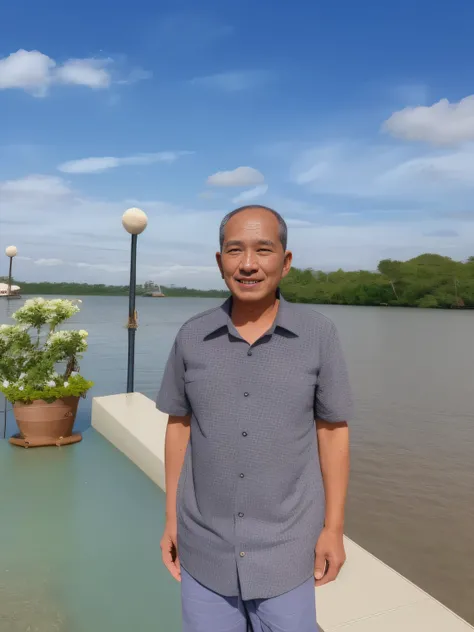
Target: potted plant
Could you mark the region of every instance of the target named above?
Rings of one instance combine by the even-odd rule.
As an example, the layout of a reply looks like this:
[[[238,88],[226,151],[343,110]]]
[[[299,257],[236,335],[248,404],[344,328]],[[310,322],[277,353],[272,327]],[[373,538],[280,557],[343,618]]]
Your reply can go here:
[[[80,396],[84,397],[93,384],[80,375],[78,362],[82,353],[86,351],[88,333],[84,330],[57,330],[59,326],[79,311],[76,301],[61,299],[45,300],[41,298],[26,300],[24,305],[12,315],[16,325],[0,325],[0,390],[13,405],[14,414],[20,431],[21,440],[28,445],[45,445],[71,443],[72,432]]]

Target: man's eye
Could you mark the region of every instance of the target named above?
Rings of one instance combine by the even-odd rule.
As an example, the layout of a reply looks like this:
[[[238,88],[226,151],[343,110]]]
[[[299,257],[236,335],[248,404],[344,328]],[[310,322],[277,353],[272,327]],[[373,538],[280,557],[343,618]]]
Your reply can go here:
[[[230,253],[234,253],[239,252],[239,249],[235,248],[231,249],[230,249],[226,252]]]
[[[263,248],[259,249],[259,252],[271,252],[271,249],[266,248]]]

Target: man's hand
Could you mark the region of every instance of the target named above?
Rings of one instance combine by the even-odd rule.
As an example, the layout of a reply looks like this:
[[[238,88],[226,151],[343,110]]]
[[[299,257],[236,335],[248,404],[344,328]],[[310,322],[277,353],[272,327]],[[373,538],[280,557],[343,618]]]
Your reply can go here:
[[[176,581],[181,582],[181,573],[177,545],[177,528],[175,524],[167,523],[164,531],[160,545],[162,553],[162,559],[165,566]]]
[[[318,540],[315,551],[316,551],[315,568],[314,573],[316,586],[321,586],[335,580],[346,559],[343,540],[343,533],[339,531],[332,531],[328,528],[324,528]]]

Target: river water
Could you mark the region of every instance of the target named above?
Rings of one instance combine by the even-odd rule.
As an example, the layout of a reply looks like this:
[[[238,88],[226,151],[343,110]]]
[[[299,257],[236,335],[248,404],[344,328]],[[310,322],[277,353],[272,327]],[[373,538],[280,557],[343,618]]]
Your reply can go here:
[[[338,327],[346,353],[358,411],[351,425],[352,467],[346,531],[349,537],[417,584],[470,622],[474,623],[474,350],[474,312],[334,306],[306,306],[328,315]],[[90,396],[124,392],[126,385],[128,299],[119,297],[83,297],[82,309],[71,325],[89,330],[89,349],[81,364],[82,373],[96,383]],[[149,299],[139,298],[138,302],[139,324],[137,335],[135,390],[154,398],[158,389],[166,359],[176,332],[186,319],[221,302],[213,299],[179,298]],[[0,323],[7,322],[9,313],[21,305],[23,301],[0,301]],[[77,425],[82,430],[89,424],[90,398],[81,404]],[[10,415],[9,434],[15,430]]]

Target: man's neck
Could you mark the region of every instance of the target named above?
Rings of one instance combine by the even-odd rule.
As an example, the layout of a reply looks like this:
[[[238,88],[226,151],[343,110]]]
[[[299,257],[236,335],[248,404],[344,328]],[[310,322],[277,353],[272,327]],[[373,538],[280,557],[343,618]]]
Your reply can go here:
[[[232,311],[231,315],[232,321],[237,328],[253,324],[257,325],[262,324],[264,325],[273,323],[278,311],[279,303],[279,297],[275,294],[261,301],[256,302],[240,301],[233,297],[232,304]]]

